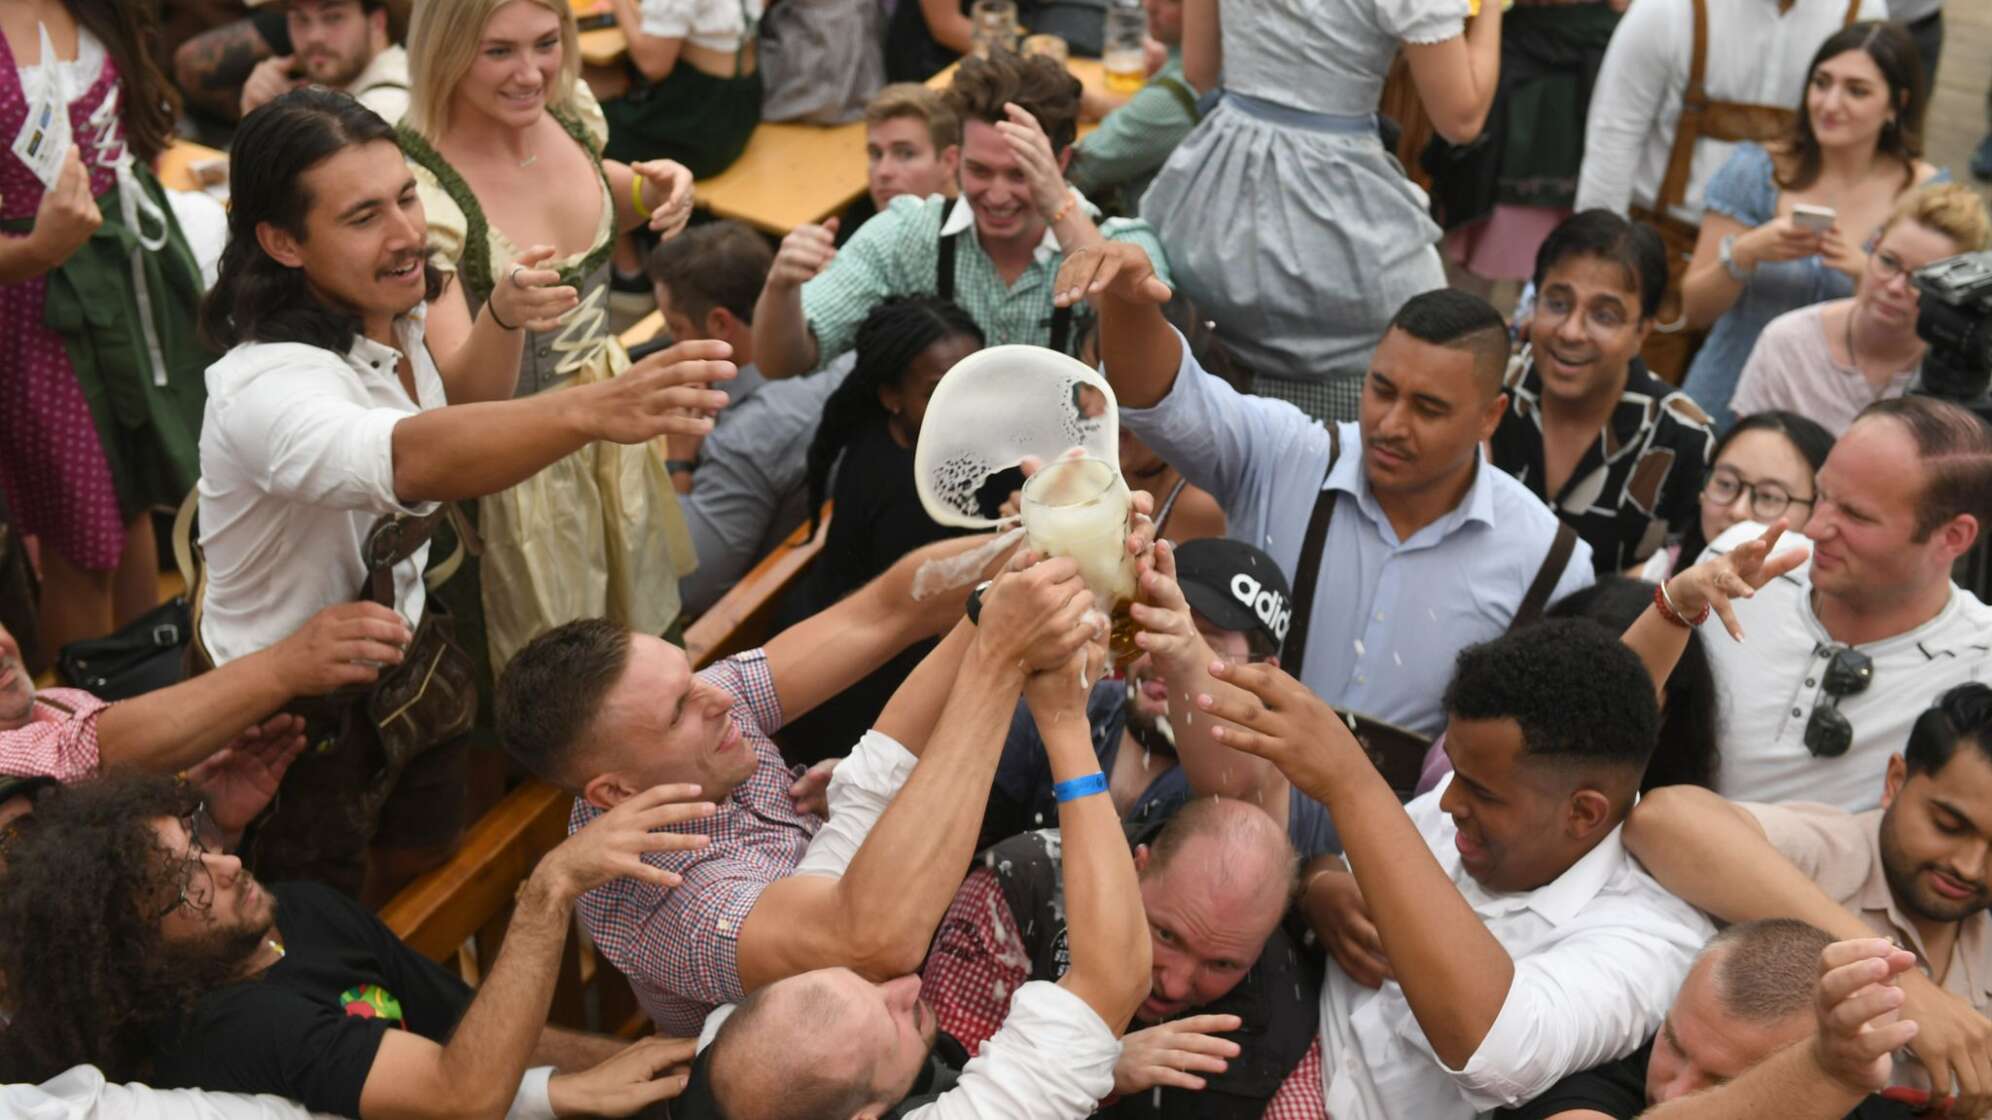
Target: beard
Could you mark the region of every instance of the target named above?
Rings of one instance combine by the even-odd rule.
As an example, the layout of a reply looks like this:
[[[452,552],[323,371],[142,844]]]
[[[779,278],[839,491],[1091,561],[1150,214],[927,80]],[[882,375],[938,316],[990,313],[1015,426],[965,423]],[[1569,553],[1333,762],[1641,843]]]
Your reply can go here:
[[[244,978],[244,971],[275,927],[277,903],[271,896],[267,913],[229,924],[215,924],[194,937],[170,941],[163,945],[158,959],[163,970],[176,977],[180,983],[199,991],[208,991]]]
[[[1992,905],[1984,883],[1964,878],[1935,863],[1915,863],[1902,848],[1891,825],[1898,806],[1892,805],[1884,812],[1878,838],[1885,879],[1895,900],[1905,911],[1925,921],[1944,923],[1960,922]],[[1924,887],[1920,874],[1925,871],[1942,871],[1946,876],[1961,882],[1971,883],[1977,888],[1969,898],[1955,900],[1942,897]]]

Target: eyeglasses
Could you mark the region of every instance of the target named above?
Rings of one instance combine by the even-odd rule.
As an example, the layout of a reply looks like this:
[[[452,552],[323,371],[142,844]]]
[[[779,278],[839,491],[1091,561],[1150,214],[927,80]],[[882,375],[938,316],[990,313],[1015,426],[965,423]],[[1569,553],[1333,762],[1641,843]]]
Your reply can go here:
[[[1908,266],[1894,253],[1884,250],[1877,250],[1869,255],[1869,263],[1883,283],[1891,282],[1909,270]]]
[[[204,857],[210,853],[220,853],[223,848],[221,832],[207,811],[203,801],[180,820],[188,838],[188,852],[182,863],[178,897],[153,918],[156,923],[183,906],[195,912],[205,913],[213,906],[214,885],[211,872]]]
[[[1795,497],[1780,484],[1773,482],[1749,483],[1730,471],[1719,469],[1708,476],[1702,492],[1704,498],[1721,506],[1730,506],[1743,492],[1750,495],[1750,511],[1755,521],[1772,522],[1794,504],[1811,506],[1815,500]]]
[[[1821,685],[1827,696],[1826,702],[1815,705],[1805,728],[1803,742],[1814,757],[1829,758],[1841,757],[1849,750],[1853,739],[1853,727],[1838,707],[1841,699],[1864,692],[1872,682],[1874,664],[1868,656],[1850,647],[1822,647],[1815,648],[1814,655],[1831,654]]]

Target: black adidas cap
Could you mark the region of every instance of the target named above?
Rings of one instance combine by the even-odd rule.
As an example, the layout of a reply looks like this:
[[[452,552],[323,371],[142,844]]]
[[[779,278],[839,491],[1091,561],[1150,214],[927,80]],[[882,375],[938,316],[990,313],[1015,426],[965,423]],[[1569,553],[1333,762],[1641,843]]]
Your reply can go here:
[[[1186,542],[1175,549],[1178,579],[1190,607],[1220,629],[1250,633],[1256,649],[1279,651],[1291,624],[1291,594],[1286,576],[1268,554],[1249,544],[1225,538],[1206,538]]]

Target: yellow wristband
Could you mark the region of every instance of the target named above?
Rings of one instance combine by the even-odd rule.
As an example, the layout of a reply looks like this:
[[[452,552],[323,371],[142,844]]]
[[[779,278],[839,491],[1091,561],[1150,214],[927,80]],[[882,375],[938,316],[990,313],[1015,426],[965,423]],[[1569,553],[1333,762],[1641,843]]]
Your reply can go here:
[[[650,210],[646,207],[643,197],[643,189],[644,179],[641,174],[632,172],[632,199],[636,212],[644,218],[650,217]]]

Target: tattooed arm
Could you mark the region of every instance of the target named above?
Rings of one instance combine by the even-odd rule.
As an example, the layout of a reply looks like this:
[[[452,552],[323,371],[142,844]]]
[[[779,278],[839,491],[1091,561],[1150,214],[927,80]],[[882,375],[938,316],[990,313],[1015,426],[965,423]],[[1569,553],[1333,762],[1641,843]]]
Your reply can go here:
[[[232,22],[194,36],[174,51],[173,67],[175,81],[188,104],[224,121],[235,121],[239,116],[241,90],[256,65],[273,54],[271,46],[256,29],[251,21],[245,19]]]

